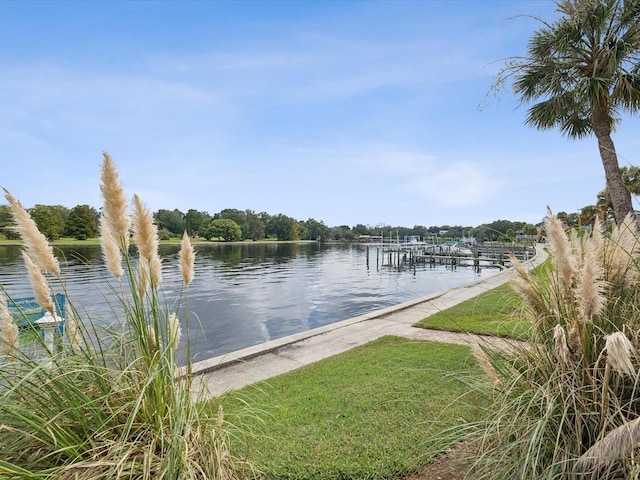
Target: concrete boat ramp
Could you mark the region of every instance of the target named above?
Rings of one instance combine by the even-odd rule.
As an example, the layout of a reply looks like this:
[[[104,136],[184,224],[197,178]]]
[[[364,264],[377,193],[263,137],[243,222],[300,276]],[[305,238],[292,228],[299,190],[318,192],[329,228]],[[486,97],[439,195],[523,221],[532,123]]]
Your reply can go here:
[[[485,278],[454,288],[322,327],[274,340],[199,362],[193,364],[194,379],[193,383],[194,397],[201,394],[215,396],[289,371],[348,350],[386,335],[395,335],[413,339],[430,340],[461,344],[471,344],[484,341],[482,336],[418,328],[411,326],[424,318],[462,302],[507,282],[509,278],[509,270],[504,270]],[[528,262],[530,268],[540,264],[547,258],[547,252],[539,245],[536,256]],[[493,345],[498,339],[490,338]]]

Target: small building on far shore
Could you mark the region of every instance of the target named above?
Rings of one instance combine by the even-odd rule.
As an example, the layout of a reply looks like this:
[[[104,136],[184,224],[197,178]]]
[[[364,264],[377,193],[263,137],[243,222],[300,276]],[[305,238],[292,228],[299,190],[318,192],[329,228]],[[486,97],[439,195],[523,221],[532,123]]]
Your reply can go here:
[[[363,235],[359,235],[358,240],[359,243],[382,243],[382,236],[372,235],[361,234]]]

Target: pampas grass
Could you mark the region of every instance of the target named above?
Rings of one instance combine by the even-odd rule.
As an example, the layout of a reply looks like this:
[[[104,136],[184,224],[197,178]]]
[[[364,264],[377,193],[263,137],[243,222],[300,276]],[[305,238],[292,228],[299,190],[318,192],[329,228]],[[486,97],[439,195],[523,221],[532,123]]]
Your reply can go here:
[[[565,293],[570,294],[574,275],[577,270],[575,254],[575,251],[566,234],[564,226],[560,220],[555,216],[551,214],[551,210],[548,208],[548,213],[545,219],[545,227],[547,234],[547,238],[550,250],[553,252],[555,265],[557,272],[559,283]]]
[[[632,362],[632,356],[634,351],[634,347],[624,334],[623,332],[618,331],[606,336],[605,337],[605,345],[604,349],[607,353],[607,361],[615,371],[621,374],[625,374],[634,377],[636,376],[636,370]]]
[[[616,428],[610,432],[603,438],[590,447],[577,461],[575,470],[578,472],[583,472],[587,471],[594,466],[598,467],[609,466],[619,460],[629,456],[632,452],[640,443],[640,417],[639,417]]]
[[[106,268],[115,279],[120,279],[124,273],[124,269],[122,265],[122,257],[119,242],[114,235],[104,214],[99,217],[99,228],[102,253]]]
[[[190,375],[179,376],[181,369],[176,360],[182,331],[180,316],[163,304],[160,290],[162,270],[157,250],[157,231],[150,213],[138,197],[134,197],[134,233],[138,255],[128,252],[129,221],[126,199],[111,157],[105,152],[102,168],[102,193],[105,201],[101,221],[102,249],[109,273],[119,280],[115,287],[107,280],[105,284],[113,304],[113,318],[103,323],[80,315],[78,306],[68,297],[67,327],[59,349],[43,349],[36,357],[22,351],[19,343],[10,363],[0,360],[0,477],[72,480],[152,479],[199,480],[224,480],[242,478],[244,463],[233,456],[228,424],[220,413],[210,412],[205,403],[192,397]],[[28,246],[23,254],[38,302],[53,313],[51,292],[38,257],[32,257],[33,246]],[[6,346],[11,344],[13,322],[0,307],[0,333]],[[13,215],[21,231],[38,238],[29,228],[29,219],[19,212]],[[186,244],[183,258],[193,258]],[[186,364],[190,372],[191,359],[187,353]],[[182,313],[188,318],[186,307]]]
[[[495,401],[486,421],[465,428],[465,437],[478,448],[474,466],[468,477],[472,479],[601,479],[636,478],[639,466],[634,458],[639,441],[640,387],[638,348],[640,335],[639,278],[640,252],[636,219],[630,216],[608,231],[597,221],[591,233],[582,234],[567,230],[549,210],[544,222],[552,267],[532,274],[515,260],[513,286],[523,297],[533,328],[531,339],[525,346],[513,345],[511,350],[486,356],[505,388],[495,393]]]
[[[101,183],[100,188],[104,202],[102,214],[110,232],[124,251],[128,247],[129,231],[131,222],[128,213],[127,215],[128,201],[118,175],[114,162],[107,152],[103,152],[103,161],[101,169]]]
[[[171,313],[169,317],[169,341],[174,349],[178,349],[177,348],[180,342],[181,334],[181,328],[179,319],[175,313]]]
[[[158,288],[161,284],[161,261],[158,252],[158,244],[157,227],[153,222],[153,218],[151,213],[138,196],[134,194],[133,201],[134,211],[133,218],[134,238],[141,258],[145,261],[150,280],[154,288]]]
[[[58,262],[53,253],[53,249],[48,243],[46,237],[39,231],[35,222],[29,215],[19,201],[7,190],[3,189],[5,193],[5,198],[9,203],[16,225],[15,229],[20,234],[24,241],[25,246],[29,255],[39,267],[44,271],[58,277],[60,276],[60,267]]]
[[[505,387],[504,386],[497,373],[494,367],[491,363],[483,348],[478,344],[473,344],[472,349],[474,355],[479,364],[483,369],[488,378],[492,381],[494,388],[501,390]]]
[[[22,251],[22,255],[29,277],[36,300],[42,307],[44,309],[53,315],[55,312],[55,308],[52,300],[51,299],[51,291],[47,282],[39,266],[35,263],[27,252]]]
[[[571,353],[568,346],[565,332],[564,328],[560,325],[556,325],[554,328],[555,352],[557,356],[559,361],[563,363],[566,367],[571,365]]]
[[[0,293],[0,355],[7,357],[11,356],[17,343],[19,332],[18,328],[11,316],[7,306],[7,302],[5,296]]]
[[[187,286],[193,281],[194,275],[194,271],[195,253],[186,231],[182,235],[180,254],[179,252],[180,265],[180,269],[185,286]]]

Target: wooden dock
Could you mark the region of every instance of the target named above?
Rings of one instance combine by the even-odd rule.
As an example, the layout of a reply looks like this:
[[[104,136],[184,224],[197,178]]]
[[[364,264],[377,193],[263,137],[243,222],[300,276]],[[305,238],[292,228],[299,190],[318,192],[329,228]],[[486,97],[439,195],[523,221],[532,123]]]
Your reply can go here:
[[[510,255],[515,255],[520,261],[526,261],[535,255],[535,247],[509,244],[485,244],[468,246],[473,255],[459,255],[441,252],[436,245],[415,245],[384,243],[367,245],[367,267],[369,267],[371,250],[375,250],[376,260],[376,266],[392,267],[400,269],[420,264],[433,265],[441,265],[481,268],[507,268],[511,266]]]

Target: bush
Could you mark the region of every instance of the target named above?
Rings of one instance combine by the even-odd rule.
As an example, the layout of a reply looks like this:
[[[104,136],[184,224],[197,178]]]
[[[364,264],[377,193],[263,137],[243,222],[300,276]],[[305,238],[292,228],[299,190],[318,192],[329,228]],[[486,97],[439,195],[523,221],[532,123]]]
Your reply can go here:
[[[171,240],[172,237],[171,232],[165,229],[161,229],[158,233],[158,238],[159,236],[160,240],[165,241]]]

